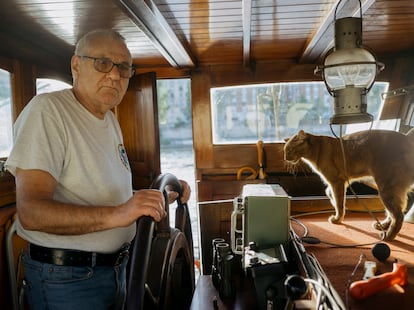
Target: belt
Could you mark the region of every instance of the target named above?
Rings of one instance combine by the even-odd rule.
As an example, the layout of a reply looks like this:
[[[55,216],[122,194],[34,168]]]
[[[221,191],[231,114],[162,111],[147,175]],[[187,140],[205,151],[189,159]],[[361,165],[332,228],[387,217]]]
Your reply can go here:
[[[92,267],[99,266],[115,266],[120,264],[125,256],[128,256],[129,252],[129,244],[127,244],[121,248],[118,252],[107,254],[75,250],[51,248],[40,246],[33,244],[29,244],[29,251],[31,259],[44,263],[65,266],[74,266],[78,267],[83,266],[88,266]]]

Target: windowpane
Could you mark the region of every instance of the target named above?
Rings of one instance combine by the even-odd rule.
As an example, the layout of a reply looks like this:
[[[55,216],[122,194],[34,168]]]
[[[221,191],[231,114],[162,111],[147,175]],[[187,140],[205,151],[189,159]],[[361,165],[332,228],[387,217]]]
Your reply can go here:
[[[329,94],[323,82],[308,82],[304,83],[281,83],[215,88],[211,88],[211,100],[213,131],[213,144],[256,143],[258,139],[267,142],[277,142],[296,134],[299,129],[315,134],[332,135],[330,123],[330,119],[333,115],[333,98]],[[380,94],[387,91],[388,83],[376,82],[367,97],[368,103],[368,112],[377,119],[381,110],[383,102]]]
[[[60,81],[59,80],[38,78],[36,81],[37,94],[45,93],[59,90],[69,88],[73,87],[72,86],[64,82]]]
[[[10,72],[0,69],[0,158],[8,156],[11,150],[13,141],[12,124],[12,102],[11,93],[10,76]]]

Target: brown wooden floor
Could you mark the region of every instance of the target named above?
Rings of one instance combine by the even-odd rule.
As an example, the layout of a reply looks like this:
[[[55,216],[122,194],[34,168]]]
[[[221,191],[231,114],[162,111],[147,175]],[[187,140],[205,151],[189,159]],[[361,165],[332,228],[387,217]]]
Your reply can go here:
[[[388,309],[403,310],[414,309],[414,224],[405,223],[395,241],[387,242],[391,250],[390,257],[384,262],[378,261],[372,254],[373,245],[369,245],[351,248],[340,248],[323,244],[313,245],[305,245],[307,252],[315,255],[333,285],[346,303],[347,297],[347,288],[351,275],[359,260],[361,254],[365,255],[365,259],[377,262],[378,274],[392,271],[393,263],[396,260],[407,265],[408,269],[408,283],[404,288],[392,287],[382,291],[375,295],[363,300],[356,301],[349,297],[349,309],[355,310],[362,309],[390,310]],[[327,221],[329,214],[311,215],[297,218],[308,227],[308,235],[316,237],[324,241],[345,245],[373,243],[379,240],[379,234],[372,226],[373,220],[368,213],[354,212],[348,212],[342,225],[331,224]],[[361,280],[363,276],[363,262],[353,277],[352,281]],[[293,222],[292,226],[299,235],[303,234],[303,228]],[[373,213],[378,218],[382,220],[384,213]]]

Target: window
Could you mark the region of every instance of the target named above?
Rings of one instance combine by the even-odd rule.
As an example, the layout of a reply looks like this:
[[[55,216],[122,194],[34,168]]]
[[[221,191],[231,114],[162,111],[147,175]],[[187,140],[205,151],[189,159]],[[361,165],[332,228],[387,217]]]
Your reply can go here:
[[[0,158],[7,157],[11,150],[13,144],[12,119],[12,100],[11,95],[10,72],[0,69]]]
[[[171,173],[178,178],[186,181],[194,193],[196,186],[194,168],[194,157],[192,141],[191,97],[191,85],[189,79],[159,79],[157,83],[158,108],[160,139],[160,161],[162,173]],[[195,259],[199,259],[198,230],[197,224],[196,195],[192,194],[188,203],[192,226]],[[171,210],[177,205],[174,203],[170,208],[170,224],[174,227],[175,213]]]
[[[315,134],[332,135],[330,121],[333,114],[333,98],[329,94],[323,82],[307,82],[303,83],[284,83],[212,88],[211,93],[211,101],[213,132],[213,144],[256,143],[258,139],[267,142],[277,142],[296,134],[299,129]],[[388,83],[376,82],[368,94],[368,113],[374,116],[374,120],[378,119],[383,103],[381,94],[388,90]]]
[[[73,87],[72,86],[64,82],[58,80],[50,79],[39,78],[36,80],[36,84],[37,94],[45,93],[59,90],[69,88]]]
[[[10,72],[0,69],[0,158],[3,158],[9,156],[13,143],[13,129],[12,106],[11,86],[10,81]],[[37,93],[41,93],[48,92],[60,89],[72,87],[69,84],[55,80],[45,79],[37,79]]]

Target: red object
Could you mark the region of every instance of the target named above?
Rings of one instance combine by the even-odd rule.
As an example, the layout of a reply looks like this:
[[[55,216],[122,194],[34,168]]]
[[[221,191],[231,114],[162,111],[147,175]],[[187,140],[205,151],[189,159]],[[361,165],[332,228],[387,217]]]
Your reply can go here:
[[[375,294],[380,291],[397,284],[401,286],[406,285],[407,281],[407,268],[405,264],[398,263],[394,263],[392,271],[364,280],[356,281],[351,284],[349,291],[350,296],[354,299],[364,299],[370,296]]]

